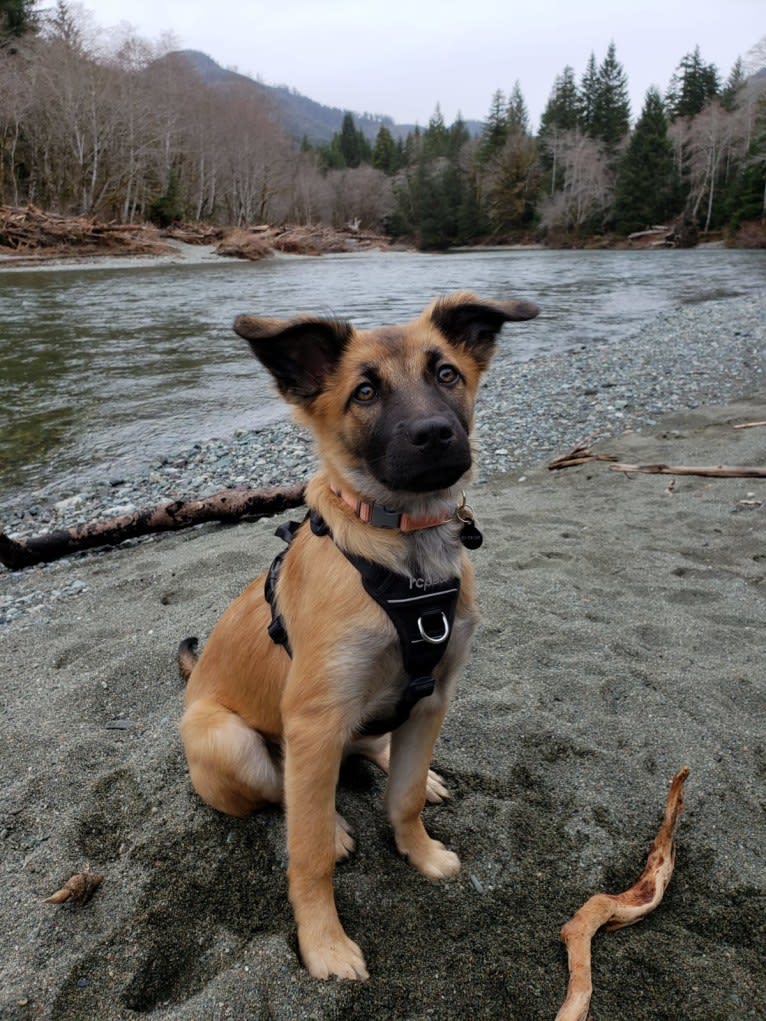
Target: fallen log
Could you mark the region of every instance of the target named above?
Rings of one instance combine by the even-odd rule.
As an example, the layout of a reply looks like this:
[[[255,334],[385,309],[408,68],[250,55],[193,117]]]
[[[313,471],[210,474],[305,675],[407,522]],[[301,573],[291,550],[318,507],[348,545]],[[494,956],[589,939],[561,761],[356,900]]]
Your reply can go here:
[[[8,537],[0,525],[0,562],[12,571],[42,563],[50,562],[75,553],[99,547],[116,545],[128,539],[147,534],[175,530],[210,521],[235,522],[246,516],[268,516],[303,504],[304,486],[299,484],[288,487],[274,487],[260,490],[247,487],[223,489],[204,499],[171,501],[151,508],[100,521],[95,521],[37,536],[15,540]]]
[[[609,466],[612,471],[629,473],[635,472],[655,474],[690,475],[710,477],[741,478],[766,478],[766,467],[758,466],[732,466],[728,465],[706,466],[673,466],[665,464],[630,464],[616,463]]]
[[[663,821],[652,845],[643,873],[632,887],[618,895],[599,893],[590,898],[561,929],[561,938],[567,947],[569,974],[569,982],[565,1000],[556,1016],[556,1021],[588,1021],[592,989],[591,964],[591,943],[593,935],[603,926],[609,931],[636,923],[656,908],[662,899],[673,872],[675,861],[674,834],[683,806],[684,785],[689,773],[688,767],[684,767],[674,777],[668,793]]]

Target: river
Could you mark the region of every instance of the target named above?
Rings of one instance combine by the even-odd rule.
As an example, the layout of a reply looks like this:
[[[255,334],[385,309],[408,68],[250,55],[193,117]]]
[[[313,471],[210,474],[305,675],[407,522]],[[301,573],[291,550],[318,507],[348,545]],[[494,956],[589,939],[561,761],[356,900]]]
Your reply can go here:
[[[231,261],[139,265],[118,268],[98,262],[83,267],[8,269],[0,263],[0,496],[27,493],[38,498],[95,481],[145,472],[152,464],[199,441],[262,425],[287,412],[274,395],[270,382],[230,326],[239,312],[286,316],[305,311],[339,315],[365,327],[413,318],[434,295],[467,288],[487,297],[520,297],[537,301],[543,312],[533,328],[513,331],[513,357],[523,361],[590,344],[616,343],[640,330],[643,321],[683,304],[745,294],[766,286],[766,252],[702,248],[688,251],[570,252],[539,250],[471,250],[445,254],[371,253],[314,258],[282,257],[254,263]]]

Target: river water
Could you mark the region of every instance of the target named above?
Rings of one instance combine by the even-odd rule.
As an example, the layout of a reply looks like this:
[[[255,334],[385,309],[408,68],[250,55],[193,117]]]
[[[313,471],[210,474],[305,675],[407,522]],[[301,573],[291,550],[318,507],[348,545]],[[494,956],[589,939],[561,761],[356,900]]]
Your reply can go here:
[[[93,482],[145,472],[151,465],[200,441],[263,425],[287,413],[266,376],[230,325],[239,312],[289,317],[299,311],[335,314],[365,327],[411,319],[434,295],[464,288],[494,298],[519,297],[536,301],[542,308],[541,318],[508,336],[515,359],[525,360],[596,343],[616,343],[640,330],[642,323],[681,304],[746,294],[766,284],[766,252],[700,249],[685,251],[621,252],[569,252],[538,250],[457,251],[448,254],[372,253],[314,258],[282,257],[254,263],[234,261],[138,265],[120,269],[101,262],[78,268],[7,269],[0,263],[0,496],[25,493],[38,497]]]

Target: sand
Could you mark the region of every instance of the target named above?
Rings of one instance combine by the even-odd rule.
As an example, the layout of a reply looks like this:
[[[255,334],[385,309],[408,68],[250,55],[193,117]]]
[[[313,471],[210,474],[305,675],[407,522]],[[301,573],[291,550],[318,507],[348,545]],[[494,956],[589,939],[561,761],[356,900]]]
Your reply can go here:
[[[640,875],[673,774],[684,764],[691,769],[674,878],[658,911],[634,928],[597,936],[594,946],[595,1021],[757,1018],[766,1015],[766,846],[763,811],[766,788],[766,480],[679,478],[619,474],[596,462],[556,473],[535,467],[523,479],[501,476],[470,493],[487,539],[475,556],[483,624],[436,750],[435,762],[454,794],[449,804],[427,808],[429,830],[461,855],[463,872],[447,884],[431,885],[397,857],[382,809],[383,778],[366,762],[344,768],[338,807],[357,830],[358,852],[336,875],[337,902],[348,932],[364,948],[371,975],[369,983],[316,982],[301,968],[286,891],[283,817],[274,810],[239,821],[217,814],[199,801],[189,784],[177,729],[183,697],[173,658],[180,637],[208,634],[222,610],[280,547],[273,520],[194,530],[24,573],[22,593],[77,579],[76,593],[0,633],[0,743],[2,880],[0,890],[0,1016],[15,1019],[275,1019],[552,1019],[565,993],[567,971],[558,928],[593,891],[625,889]],[[766,418],[766,391],[744,401],[665,418],[653,429],[604,441],[602,449],[630,462],[766,464],[766,427],[734,431],[733,423]],[[51,906],[41,900],[87,863],[106,879],[85,907]]]

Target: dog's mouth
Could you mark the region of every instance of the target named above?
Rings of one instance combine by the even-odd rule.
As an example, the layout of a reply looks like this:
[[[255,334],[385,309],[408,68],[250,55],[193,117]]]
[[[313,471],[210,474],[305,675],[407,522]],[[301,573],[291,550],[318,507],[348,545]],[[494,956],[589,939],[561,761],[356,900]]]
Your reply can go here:
[[[471,457],[467,456],[449,464],[409,465],[387,465],[388,470],[376,471],[372,469],[377,481],[393,492],[432,493],[448,489],[455,485],[471,469]]]

